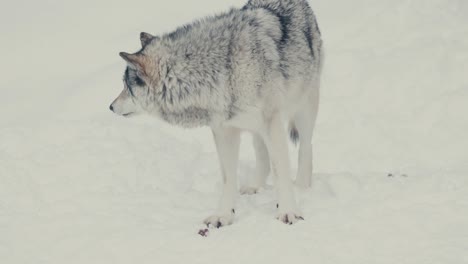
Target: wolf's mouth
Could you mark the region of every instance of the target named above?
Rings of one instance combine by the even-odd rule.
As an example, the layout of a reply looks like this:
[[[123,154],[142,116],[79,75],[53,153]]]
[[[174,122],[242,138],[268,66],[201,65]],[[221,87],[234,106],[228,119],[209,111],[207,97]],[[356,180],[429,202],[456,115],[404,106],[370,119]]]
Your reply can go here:
[[[124,117],[128,117],[134,114],[133,112],[128,112],[130,113],[122,114]]]

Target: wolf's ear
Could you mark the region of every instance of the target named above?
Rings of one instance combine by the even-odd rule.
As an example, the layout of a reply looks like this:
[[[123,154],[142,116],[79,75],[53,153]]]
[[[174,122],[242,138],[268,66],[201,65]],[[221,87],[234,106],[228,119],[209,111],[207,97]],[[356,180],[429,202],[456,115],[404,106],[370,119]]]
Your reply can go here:
[[[140,35],[140,39],[142,47],[144,47],[149,44],[154,37],[150,34],[149,33],[141,32]]]
[[[142,59],[141,55],[137,54],[131,54],[124,52],[120,52],[119,55],[128,63],[132,65],[137,66],[142,63]]]
[[[134,68],[142,73],[146,73],[146,67],[147,61],[144,56],[145,55],[139,54],[131,54],[124,52],[120,52],[119,54],[129,65],[134,67]]]

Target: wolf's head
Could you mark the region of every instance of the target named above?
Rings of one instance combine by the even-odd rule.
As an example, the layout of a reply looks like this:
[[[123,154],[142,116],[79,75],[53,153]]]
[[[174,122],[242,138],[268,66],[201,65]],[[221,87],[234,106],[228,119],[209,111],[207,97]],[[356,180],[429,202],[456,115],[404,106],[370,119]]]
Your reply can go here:
[[[148,111],[150,106],[151,88],[160,79],[158,67],[159,63],[156,58],[146,55],[144,49],[155,37],[147,33],[141,32],[140,37],[142,48],[139,52],[132,54],[122,52],[119,54],[127,63],[127,67],[124,74],[123,80],[124,84],[124,88],[118,97],[114,100],[110,106],[110,110],[117,114],[124,116],[128,116]]]

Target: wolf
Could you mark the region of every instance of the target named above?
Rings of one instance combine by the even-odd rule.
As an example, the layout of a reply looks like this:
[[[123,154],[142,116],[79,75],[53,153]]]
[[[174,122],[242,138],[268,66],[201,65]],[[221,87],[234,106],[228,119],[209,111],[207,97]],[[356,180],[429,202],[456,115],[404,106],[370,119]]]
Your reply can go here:
[[[304,219],[296,202],[288,152],[288,131],[292,141],[299,141],[298,171],[295,181],[297,186],[307,187],[311,185],[312,165],[312,137],[319,104],[319,91],[323,60],[322,38],[315,16],[306,0],[250,0],[246,5],[214,16],[204,18],[178,28],[173,32],[156,36],[142,32],[140,38],[142,48],[134,54],[121,52],[120,56],[126,61],[127,65],[124,75],[124,89],[110,106],[110,110],[122,116],[130,116],[141,113],[146,113],[166,121],[171,124],[188,128],[208,125],[212,131],[220,164],[223,188],[218,208],[213,215],[203,220],[207,226],[222,227],[233,223],[235,215],[235,203],[239,193],[236,174],[241,130],[252,133],[256,159],[256,175],[250,181],[249,185],[241,189],[241,193],[255,194],[264,184],[268,175],[272,174],[277,195],[277,219],[289,225]]]

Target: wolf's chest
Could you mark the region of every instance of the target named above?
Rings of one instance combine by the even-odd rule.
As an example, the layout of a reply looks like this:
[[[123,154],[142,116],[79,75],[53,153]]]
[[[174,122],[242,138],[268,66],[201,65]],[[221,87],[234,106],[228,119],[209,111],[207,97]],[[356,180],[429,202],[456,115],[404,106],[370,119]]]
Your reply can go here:
[[[212,120],[212,114],[209,110],[199,107],[191,106],[189,107],[175,110],[171,110],[166,108],[159,108],[159,114],[162,119],[171,124],[189,128],[192,127],[196,127],[205,126],[209,125]]]

